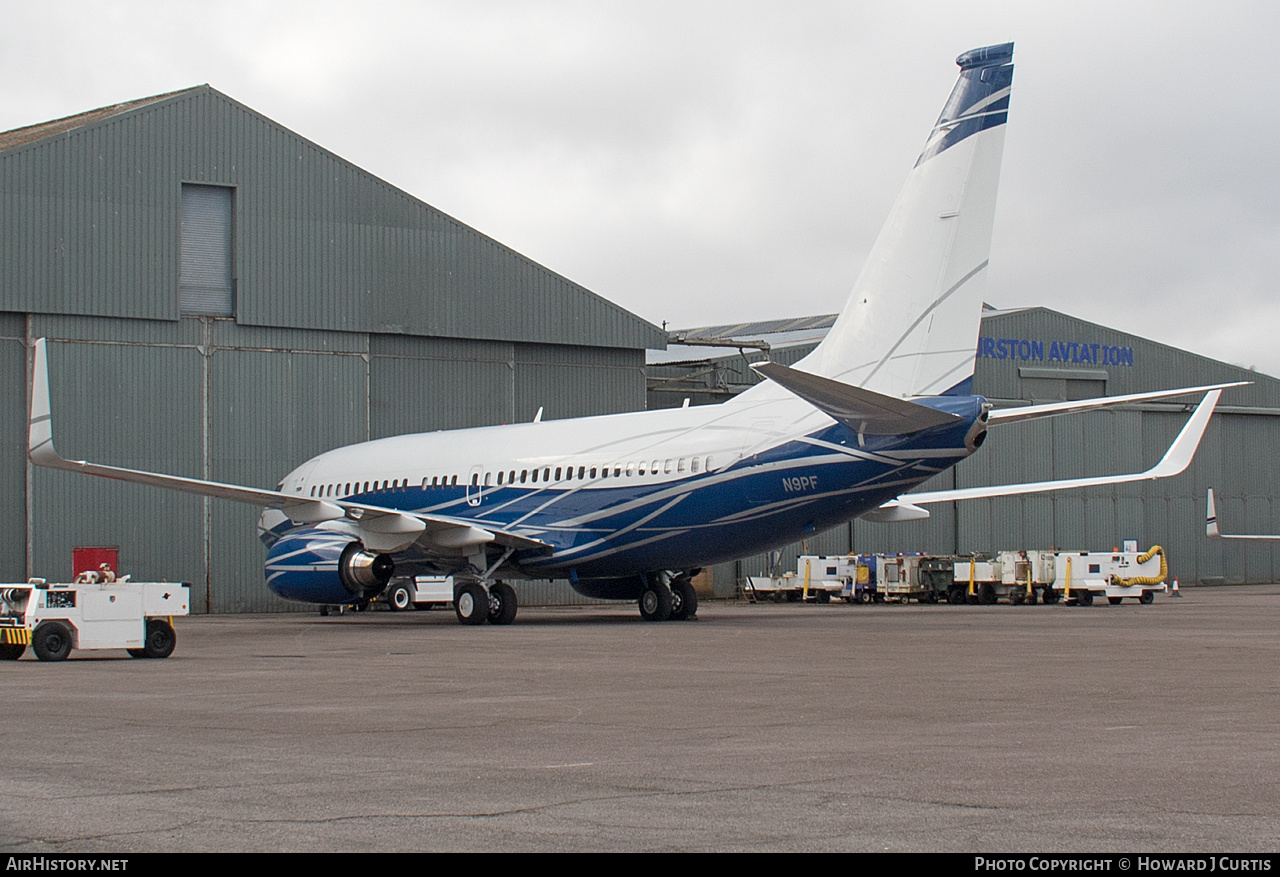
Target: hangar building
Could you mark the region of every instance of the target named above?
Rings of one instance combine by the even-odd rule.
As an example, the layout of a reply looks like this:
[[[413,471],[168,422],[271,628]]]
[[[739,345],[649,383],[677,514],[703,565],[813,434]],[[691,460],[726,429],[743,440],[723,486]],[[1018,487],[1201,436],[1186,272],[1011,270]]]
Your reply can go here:
[[[1167,550],[1171,574],[1184,582],[1274,582],[1280,579],[1280,545],[1213,542],[1205,537],[1205,489],[1214,487],[1218,517],[1225,532],[1280,533],[1280,470],[1274,455],[1280,444],[1280,380],[1043,308],[985,311],[972,388],[1000,407],[1247,380],[1251,385],[1225,391],[1190,469],[1173,478],[1073,491],[932,505],[928,521],[882,525],[858,520],[778,553],[777,572],[795,569],[798,554],[909,552],[957,554],[1027,548],[1106,550],[1135,538],[1142,550],[1159,543]],[[993,427],[979,452],[925,485],[931,490],[1141,471],[1157,463],[1199,397]],[[721,402],[760,379],[747,363],[769,358],[790,366],[812,350],[836,318],[829,316],[710,327],[672,333],[667,351],[650,353],[649,408]],[[766,574],[771,558],[758,556],[715,567],[712,576],[716,595],[731,595],[737,578]]]
[[[58,451],[66,457],[239,484],[272,487],[293,465],[332,447],[395,434],[532,419],[540,406],[548,419],[644,408],[645,350],[666,345],[661,330],[203,84],[0,134],[0,430],[0,581],[70,577],[75,547],[117,547],[120,569],[138,578],[190,581],[195,611],[267,611],[284,606],[264,585],[255,507],[30,467],[24,458],[31,341],[47,336]]]

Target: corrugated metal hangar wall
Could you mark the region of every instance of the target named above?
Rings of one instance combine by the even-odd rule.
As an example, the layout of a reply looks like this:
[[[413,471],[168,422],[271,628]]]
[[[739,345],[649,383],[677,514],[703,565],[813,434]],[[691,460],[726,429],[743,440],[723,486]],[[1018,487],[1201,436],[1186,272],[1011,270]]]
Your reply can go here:
[[[1206,488],[1213,487],[1224,532],[1280,533],[1280,467],[1274,459],[1280,444],[1280,380],[1043,308],[985,313],[973,387],[998,405],[1070,399],[1245,380],[1253,384],[1225,391],[1193,463],[1185,473],[1169,479],[1047,494],[934,505],[927,521],[880,525],[859,520],[828,532],[778,553],[778,571],[794,570],[798,554],[917,552],[952,554],[1026,548],[1106,550],[1134,538],[1143,549],[1157,543],[1167,548],[1171,574],[1184,581],[1269,582],[1280,580],[1280,548],[1273,543],[1244,546],[1207,540],[1204,525]],[[1156,403],[1008,425],[991,430],[984,446],[972,457],[926,484],[929,490],[1139,471],[1156,464],[1185,421],[1197,397],[1185,403]],[[664,363],[650,365],[649,407],[675,407],[688,395],[694,403],[724,400],[759,379],[746,363],[766,358],[762,351],[679,360],[679,348],[671,348]],[[759,555],[713,569],[715,593],[731,595],[737,577],[765,574],[770,558]],[[793,364],[816,346],[812,340],[769,351],[776,361]],[[719,327],[743,340],[771,337],[764,330],[782,326]]]
[[[122,573],[192,582],[195,611],[265,611],[285,606],[264,587],[254,507],[27,466],[25,446],[30,341],[48,336],[57,448],[66,457],[247,485],[272,486],[293,466],[330,447],[394,434],[531,419],[541,406],[547,419],[638,409],[645,404],[644,350],[666,343],[661,330],[432,208],[205,85],[0,134],[0,430],[0,581],[70,576],[72,546],[119,546]]]

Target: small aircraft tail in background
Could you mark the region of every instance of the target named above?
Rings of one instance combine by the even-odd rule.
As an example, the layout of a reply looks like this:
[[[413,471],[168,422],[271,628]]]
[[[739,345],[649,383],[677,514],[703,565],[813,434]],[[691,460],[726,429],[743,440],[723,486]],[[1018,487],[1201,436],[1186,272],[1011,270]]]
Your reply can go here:
[[[1216,512],[1215,501],[1213,489],[1209,488],[1207,492],[1206,532],[1207,538],[1219,540],[1275,541],[1280,541],[1280,535],[1246,535],[1224,534],[1220,532]]]

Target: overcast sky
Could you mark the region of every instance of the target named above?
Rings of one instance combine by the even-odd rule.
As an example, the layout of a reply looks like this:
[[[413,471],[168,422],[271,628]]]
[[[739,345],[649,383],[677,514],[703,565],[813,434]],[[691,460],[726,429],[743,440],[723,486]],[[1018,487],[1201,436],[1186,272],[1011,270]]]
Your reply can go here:
[[[1016,40],[1014,85],[986,299],[998,307],[1042,306],[1280,376],[1280,112],[1280,4],[1272,2],[729,2],[174,2],[0,2],[0,131],[203,82],[650,321],[675,327],[837,312],[956,77],[955,56],[972,47]]]

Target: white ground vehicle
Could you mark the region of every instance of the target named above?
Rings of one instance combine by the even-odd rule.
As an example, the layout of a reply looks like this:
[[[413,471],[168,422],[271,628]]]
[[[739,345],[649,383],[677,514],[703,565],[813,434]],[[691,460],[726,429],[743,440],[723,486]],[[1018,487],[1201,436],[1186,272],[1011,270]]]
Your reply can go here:
[[[995,560],[976,559],[956,561],[954,569],[955,588],[968,593],[970,602],[990,604],[1006,598],[1011,603],[1055,603],[1063,599],[1078,605],[1091,605],[1096,596],[1104,596],[1114,605],[1129,597],[1144,604],[1151,603],[1156,592],[1166,592],[1167,565],[1162,547],[1156,546],[1146,552],[1128,551],[1095,552],[1034,550],[1020,551],[1001,551]]]
[[[425,576],[394,578],[388,586],[383,599],[393,611],[401,611],[449,606],[454,598],[454,584],[453,577]]]
[[[807,555],[797,558],[797,572],[788,572],[781,575],[747,577],[745,584],[745,591],[756,600],[771,599],[776,602],[810,600],[827,604],[831,599],[840,597],[850,577],[857,575],[853,570],[855,558],[851,556],[836,556],[824,557]]]
[[[74,649],[126,649],[135,658],[167,658],[175,648],[176,638],[171,618],[189,614],[189,587],[181,583],[148,583],[121,581],[54,584],[36,578],[22,584],[0,584],[0,660],[17,660],[29,645],[41,661],[62,661]]]
[[[1157,592],[1167,593],[1169,587],[1164,584],[1168,571],[1163,548],[1155,546],[1141,554],[1135,551],[1091,552],[1055,552],[1056,578],[1046,596],[1055,595],[1079,605],[1091,605],[1096,596],[1105,596],[1111,604],[1119,604],[1125,597],[1137,599],[1142,604],[1152,603]]]

